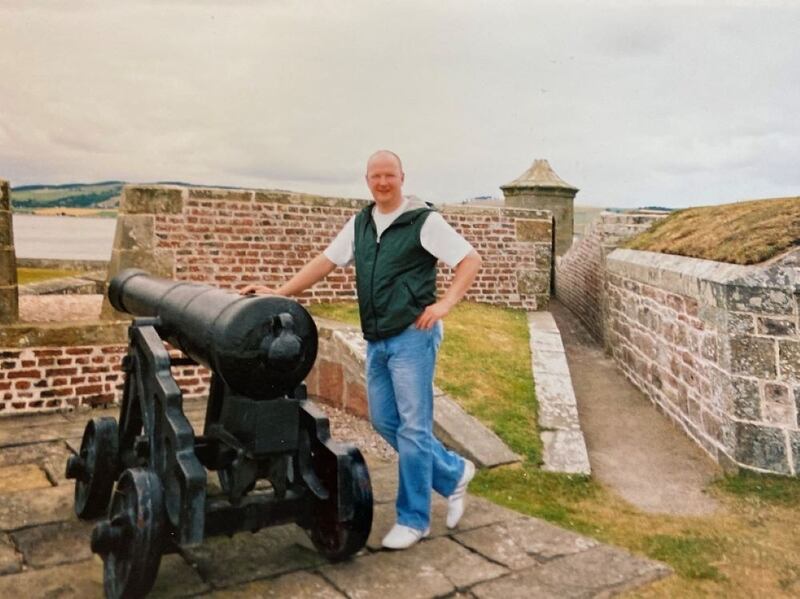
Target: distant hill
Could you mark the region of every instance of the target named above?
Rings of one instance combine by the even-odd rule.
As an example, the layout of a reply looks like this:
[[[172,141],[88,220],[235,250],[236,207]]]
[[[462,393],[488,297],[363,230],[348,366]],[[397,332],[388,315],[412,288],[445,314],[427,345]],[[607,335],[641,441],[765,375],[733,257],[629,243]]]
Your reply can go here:
[[[106,181],[96,183],[73,183],[57,185],[28,185],[11,188],[11,198],[12,206],[15,211],[30,212],[40,209],[60,208],[105,209],[112,209],[118,207],[124,181]]]
[[[41,214],[66,214],[84,216],[96,211],[100,216],[109,216],[114,214],[119,205],[122,189],[128,182],[120,181],[103,181],[94,183],[72,183],[53,185],[26,185],[11,188],[12,209],[17,212],[33,212]],[[185,187],[220,187],[212,185],[200,185],[178,181],[157,181],[153,185],[175,185]]]

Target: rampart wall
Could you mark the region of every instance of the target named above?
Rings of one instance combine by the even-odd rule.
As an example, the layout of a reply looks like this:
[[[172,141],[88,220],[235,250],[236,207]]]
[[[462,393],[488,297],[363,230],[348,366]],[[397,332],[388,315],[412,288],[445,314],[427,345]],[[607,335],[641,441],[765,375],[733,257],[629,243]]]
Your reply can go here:
[[[592,223],[588,226],[584,235],[572,245],[568,252],[556,259],[555,289],[557,298],[572,310],[598,340],[605,339],[605,262],[607,255],[623,241],[649,228],[651,224],[667,215],[663,212],[641,211],[633,211],[626,213],[604,212]]]
[[[110,263],[109,278],[124,268],[135,267],[169,278],[198,281],[231,288],[253,281],[277,287],[323,250],[348,218],[368,203],[363,200],[323,197],[289,192],[209,189],[163,186],[130,186],[124,190]],[[120,366],[127,344],[127,318],[104,303],[101,318],[78,323],[17,323],[15,314],[5,314],[7,324],[0,327],[0,416],[120,402],[122,378]],[[538,210],[444,206],[442,215],[473,244],[483,257],[483,268],[466,299],[533,310],[545,308],[549,299],[552,225],[551,213]],[[354,299],[355,272],[349,268],[338,270],[300,298],[305,303]],[[172,370],[186,397],[207,393],[208,372],[201,367],[183,366]],[[447,267],[440,269],[439,290],[446,286],[452,274]],[[363,402],[354,400],[343,406],[355,412],[363,411]],[[326,362],[331,356],[321,356],[320,374],[331,371]],[[13,287],[13,298],[6,305],[16,308],[17,288]],[[316,386],[318,377],[315,371],[311,382]]]
[[[800,250],[763,266],[741,266],[653,253],[617,249],[607,257],[607,345],[625,375],[644,392],[666,414],[722,464],[784,474],[800,475],[800,337],[798,333]]]
[[[604,213],[583,239],[556,263],[556,288],[559,299],[572,309],[603,343],[628,379],[644,392],[655,405],[722,465],[790,475],[800,475],[800,298],[800,249],[760,265],[740,266],[677,256],[615,248],[624,240],[650,225],[654,215]]]

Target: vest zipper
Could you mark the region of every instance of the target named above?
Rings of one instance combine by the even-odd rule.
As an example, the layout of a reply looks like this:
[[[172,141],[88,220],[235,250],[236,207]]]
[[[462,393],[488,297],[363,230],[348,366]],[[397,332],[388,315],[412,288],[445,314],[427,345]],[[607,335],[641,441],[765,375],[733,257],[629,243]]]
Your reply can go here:
[[[374,333],[377,339],[378,335],[378,328],[377,311],[375,305],[374,296],[374,286],[375,272],[377,268],[378,255],[380,248],[380,244],[376,236],[376,245],[371,278],[370,290],[371,294],[372,309],[374,324]]]

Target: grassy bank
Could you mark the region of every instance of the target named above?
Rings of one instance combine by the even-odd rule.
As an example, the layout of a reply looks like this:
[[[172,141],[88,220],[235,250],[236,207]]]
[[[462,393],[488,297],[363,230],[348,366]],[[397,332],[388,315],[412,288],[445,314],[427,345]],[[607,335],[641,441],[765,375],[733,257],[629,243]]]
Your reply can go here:
[[[721,478],[706,490],[720,502],[719,511],[708,517],[683,517],[646,513],[636,508],[590,477],[562,475],[540,471],[541,447],[536,427],[536,406],[531,375],[526,319],[522,312],[462,302],[447,318],[436,383],[470,412],[499,434],[524,459],[523,464],[479,472],[469,491],[511,508],[670,564],[676,575],[630,594],[637,597],[800,597],[800,480],[749,475]],[[314,306],[314,314],[357,324],[357,308],[352,304]],[[658,485],[658,475],[654,472],[653,484]]]
[[[677,211],[657,223],[649,230],[627,241],[623,246],[633,249],[665,253],[743,265],[759,263],[800,244],[800,197],[750,201],[721,205],[694,208]]]
[[[47,280],[75,276],[81,274],[75,271],[55,269],[35,268],[17,268],[18,285],[23,285],[31,283],[35,283]]]

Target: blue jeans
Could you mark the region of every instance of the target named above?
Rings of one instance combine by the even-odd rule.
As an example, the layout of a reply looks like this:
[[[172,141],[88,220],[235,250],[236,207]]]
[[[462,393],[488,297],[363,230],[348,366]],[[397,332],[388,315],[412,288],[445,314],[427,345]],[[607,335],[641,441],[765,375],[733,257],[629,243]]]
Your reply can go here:
[[[459,455],[446,449],[433,434],[433,379],[437,352],[443,336],[443,324],[439,320],[431,330],[421,330],[412,325],[392,338],[367,342],[366,375],[370,418],[374,428],[399,454],[399,487],[396,501],[397,523],[419,530],[425,530],[430,524],[431,489],[446,497],[453,493],[463,473],[465,462]]]

